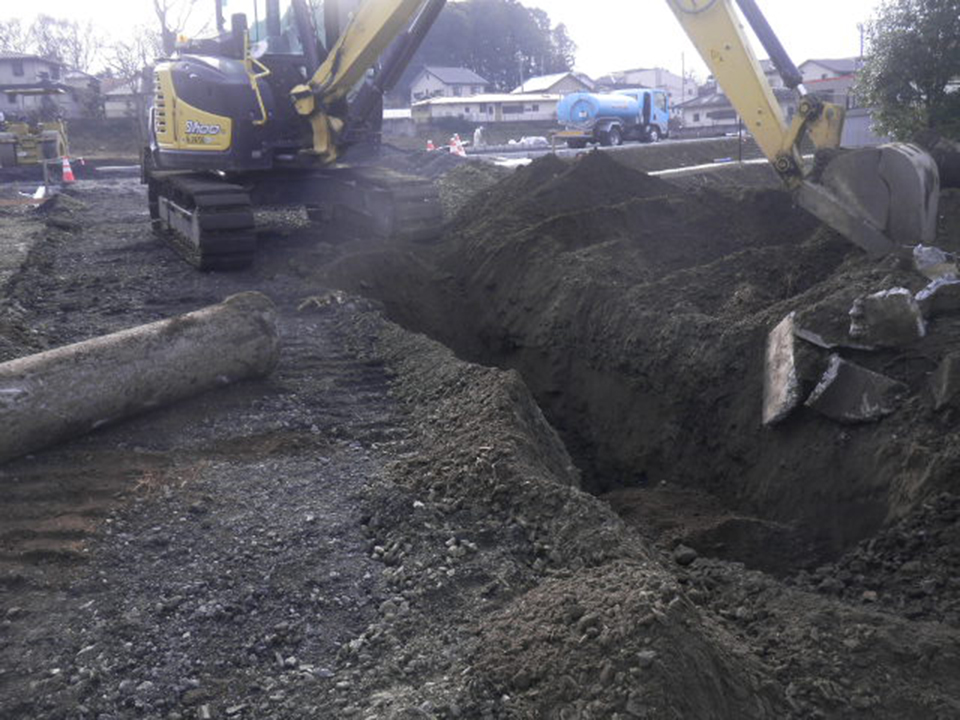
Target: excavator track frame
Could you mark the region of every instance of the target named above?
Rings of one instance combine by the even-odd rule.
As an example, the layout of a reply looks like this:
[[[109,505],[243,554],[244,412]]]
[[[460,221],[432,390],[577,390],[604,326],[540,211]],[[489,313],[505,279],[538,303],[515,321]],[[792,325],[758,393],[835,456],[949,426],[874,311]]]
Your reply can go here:
[[[247,188],[201,173],[152,173],[148,179],[148,201],[152,223],[173,248],[188,262],[203,271],[242,270],[252,263],[256,248],[253,208]]]
[[[232,181],[212,173],[149,172],[147,179],[151,223],[163,240],[188,262],[203,271],[231,271],[250,267],[256,254],[255,207],[306,207],[309,218],[318,224],[321,232],[333,238],[360,237],[383,241],[424,242],[436,237],[442,225],[442,207],[437,186],[431,180],[375,167],[345,167],[321,171],[269,172]]]

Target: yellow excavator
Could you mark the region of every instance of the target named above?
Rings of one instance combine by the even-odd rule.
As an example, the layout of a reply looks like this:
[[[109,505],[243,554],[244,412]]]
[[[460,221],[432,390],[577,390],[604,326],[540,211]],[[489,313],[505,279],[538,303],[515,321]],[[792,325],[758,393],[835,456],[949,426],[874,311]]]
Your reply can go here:
[[[797,203],[871,255],[882,256],[923,243],[930,243],[935,239],[939,196],[939,175],[934,159],[915,144],[893,143],[873,148],[842,150],[840,145],[846,109],[821,100],[804,88],[803,79],[754,0],[735,1],[788,87],[801,94],[797,112],[789,124],[753,52],[732,0],[666,0],[772,166],[796,198]],[[799,148],[804,138],[808,138],[816,150],[816,161],[805,164]]]
[[[187,260],[204,270],[241,268],[252,262],[255,246],[253,207],[260,205],[297,205],[312,208],[312,216],[386,237],[417,238],[434,231],[440,226],[441,210],[437,188],[427,180],[384,170],[369,162],[379,154],[383,96],[398,80],[445,4],[445,0],[331,0],[310,4],[305,0],[266,0],[261,14],[259,0],[252,0],[253,25],[244,13],[232,14],[228,30],[223,15],[224,0],[216,0],[216,38],[180,41],[175,55],[158,63],[154,69],[155,96],[149,119],[149,145],[143,149],[142,179],[147,185],[151,221]]]

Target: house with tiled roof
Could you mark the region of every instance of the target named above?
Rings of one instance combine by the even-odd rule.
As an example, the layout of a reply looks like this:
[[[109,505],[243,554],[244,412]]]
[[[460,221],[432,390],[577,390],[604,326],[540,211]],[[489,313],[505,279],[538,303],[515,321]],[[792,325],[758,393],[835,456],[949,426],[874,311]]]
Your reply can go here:
[[[91,75],[70,68],[57,60],[26,53],[0,53],[0,109],[7,118],[22,116],[27,117],[40,112],[53,112],[65,118],[75,118],[90,114],[92,107],[96,105],[99,86],[97,79]]]
[[[570,71],[529,78],[511,92],[513,94],[555,94],[564,95],[576,92],[592,92],[596,87],[592,80],[582,74]]]
[[[411,84],[411,103],[438,97],[469,97],[483,93],[489,84],[487,80],[468,68],[458,67],[424,66],[414,78]]]

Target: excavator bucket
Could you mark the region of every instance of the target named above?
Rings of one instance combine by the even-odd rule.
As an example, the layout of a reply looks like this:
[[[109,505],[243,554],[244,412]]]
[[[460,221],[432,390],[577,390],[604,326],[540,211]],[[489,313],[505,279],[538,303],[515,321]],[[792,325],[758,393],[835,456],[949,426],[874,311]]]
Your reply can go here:
[[[798,201],[804,207],[873,256],[880,256],[896,252],[906,246],[932,243],[936,237],[940,185],[937,167],[932,157],[915,144],[893,143],[877,147],[853,150],[840,154],[830,161],[818,178],[818,182],[805,181],[799,190]]]

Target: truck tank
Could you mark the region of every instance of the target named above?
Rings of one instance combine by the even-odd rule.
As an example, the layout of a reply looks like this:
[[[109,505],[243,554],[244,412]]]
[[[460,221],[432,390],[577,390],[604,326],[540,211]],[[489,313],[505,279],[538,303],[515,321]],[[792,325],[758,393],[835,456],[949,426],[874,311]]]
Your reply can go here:
[[[557,112],[559,123],[567,125],[588,125],[603,117],[614,117],[631,122],[636,122],[641,109],[637,98],[629,95],[616,93],[608,94],[599,94],[580,92],[565,96],[558,105]]]

